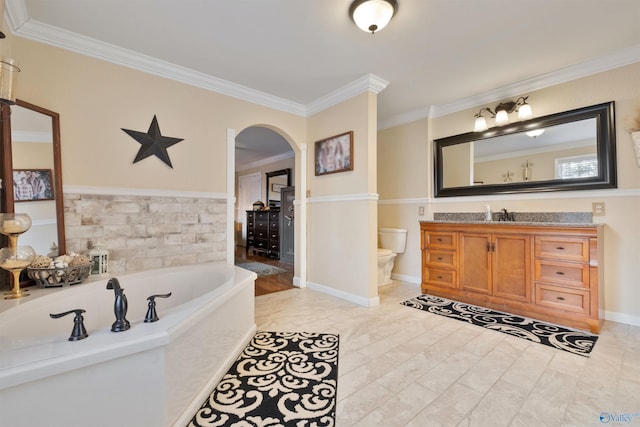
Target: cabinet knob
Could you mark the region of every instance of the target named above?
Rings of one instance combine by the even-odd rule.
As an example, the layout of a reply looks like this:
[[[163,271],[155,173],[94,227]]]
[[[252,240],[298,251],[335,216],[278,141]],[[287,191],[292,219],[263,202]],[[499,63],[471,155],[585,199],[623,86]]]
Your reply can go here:
[[[437,279],[443,279],[443,277],[441,276],[437,276]]]
[[[436,239],[438,242],[442,242],[442,238],[438,238]]]
[[[557,250],[564,250],[565,248],[561,246],[556,247]]]
[[[559,297],[558,295],[557,300],[564,301],[565,299],[564,297],[560,296]]]
[[[442,257],[437,257],[437,260],[440,261],[442,260]]]
[[[557,275],[564,275],[565,273],[561,271],[556,272]]]

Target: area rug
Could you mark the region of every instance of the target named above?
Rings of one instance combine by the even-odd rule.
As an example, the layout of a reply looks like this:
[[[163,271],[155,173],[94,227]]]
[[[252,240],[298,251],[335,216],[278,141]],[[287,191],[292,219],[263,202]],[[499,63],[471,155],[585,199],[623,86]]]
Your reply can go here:
[[[575,330],[533,319],[451,300],[444,298],[424,294],[401,303],[403,305],[473,324],[549,346],[575,354],[588,357],[599,337],[584,331]]]
[[[339,336],[334,334],[297,332],[258,332],[189,423],[188,427],[235,426],[334,426],[335,422]]]
[[[257,277],[262,277],[277,274],[285,273],[287,270],[274,266],[258,262],[246,262],[236,264],[236,266],[255,272],[259,276]]]

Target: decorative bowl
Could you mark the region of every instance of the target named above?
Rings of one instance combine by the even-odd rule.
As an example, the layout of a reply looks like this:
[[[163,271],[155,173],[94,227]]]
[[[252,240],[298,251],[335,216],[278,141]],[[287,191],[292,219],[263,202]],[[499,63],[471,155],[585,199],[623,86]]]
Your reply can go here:
[[[92,263],[90,263],[74,266],[55,268],[39,268],[27,267],[27,273],[28,277],[36,282],[39,287],[55,287],[68,286],[80,283],[88,277],[91,271]]]

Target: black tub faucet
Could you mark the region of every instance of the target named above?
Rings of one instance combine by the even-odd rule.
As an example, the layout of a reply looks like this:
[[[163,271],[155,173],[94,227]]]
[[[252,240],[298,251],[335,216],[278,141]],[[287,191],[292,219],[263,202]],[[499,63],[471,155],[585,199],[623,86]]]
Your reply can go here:
[[[126,315],[128,307],[127,299],[121,287],[117,278],[110,278],[107,283],[106,289],[113,289],[115,294],[114,310],[116,321],[112,324],[111,331],[116,332],[127,331],[130,327],[130,322],[126,319]]]

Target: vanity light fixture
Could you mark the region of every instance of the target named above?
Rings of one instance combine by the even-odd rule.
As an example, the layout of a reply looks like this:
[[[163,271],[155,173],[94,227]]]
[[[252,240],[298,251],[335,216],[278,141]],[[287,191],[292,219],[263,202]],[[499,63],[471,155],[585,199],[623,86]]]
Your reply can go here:
[[[12,105],[16,104],[16,95],[15,91],[16,87],[18,74],[21,70],[15,65],[13,60],[8,58],[0,58],[0,103]]]
[[[364,31],[373,34],[386,26],[397,11],[398,5],[396,0],[354,0],[349,9],[349,14],[358,27]]]
[[[475,116],[475,120],[474,131],[480,132],[488,129],[486,118],[482,115],[484,111],[488,113],[495,119],[495,125],[502,125],[508,123],[510,114],[517,110],[519,119],[524,119],[532,116],[532,111],[531,107],[527,102],[528,97],[521,97],[514,101],[502,102],[495,107],[495,112],[487,107],[481,109]]]

